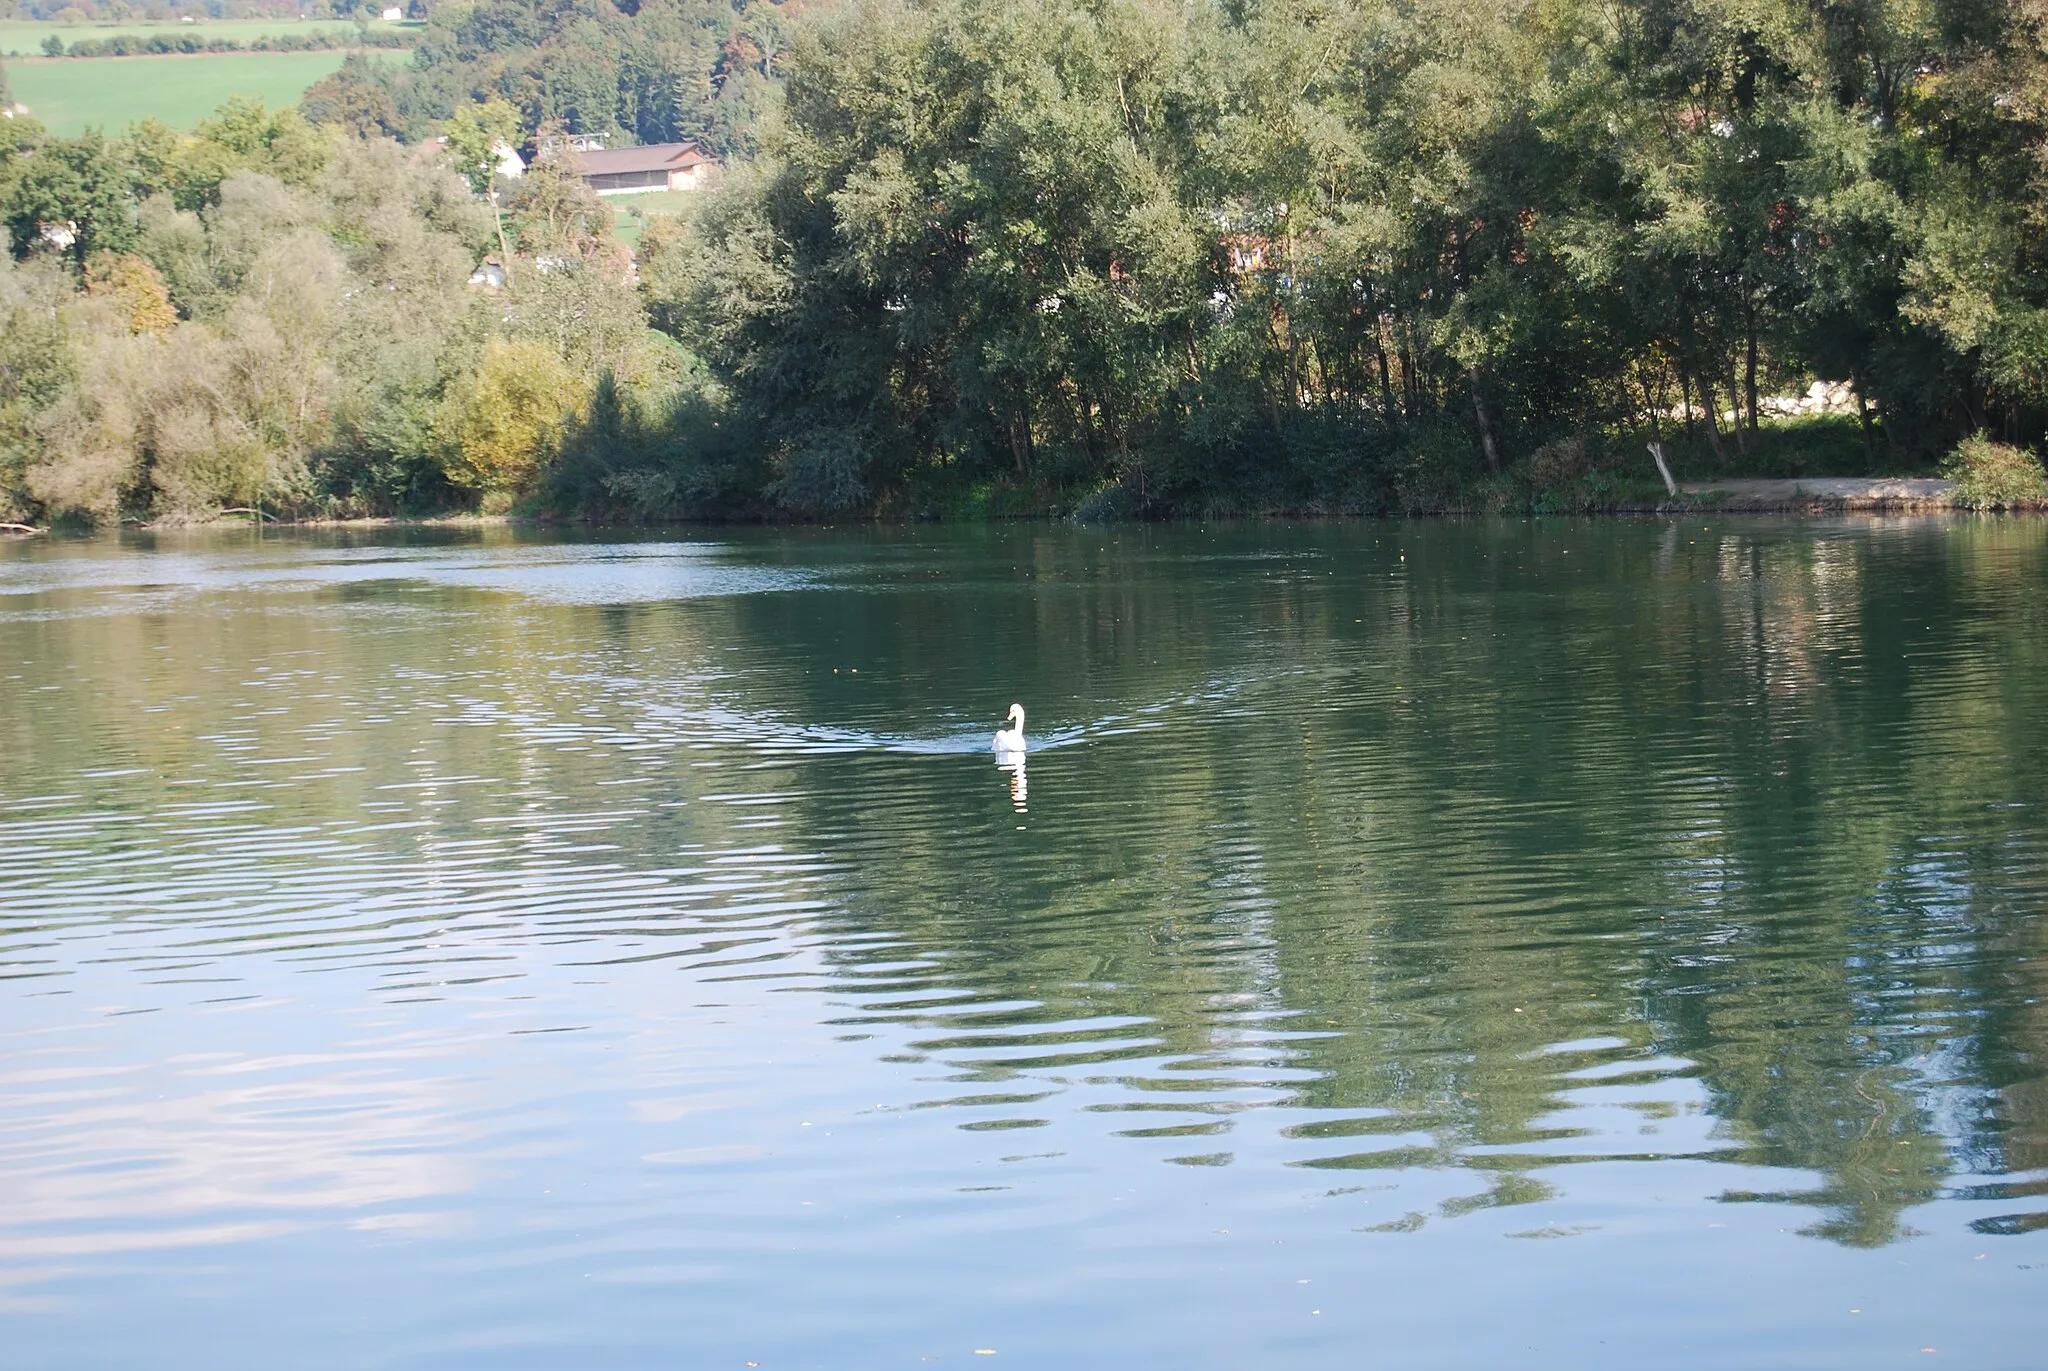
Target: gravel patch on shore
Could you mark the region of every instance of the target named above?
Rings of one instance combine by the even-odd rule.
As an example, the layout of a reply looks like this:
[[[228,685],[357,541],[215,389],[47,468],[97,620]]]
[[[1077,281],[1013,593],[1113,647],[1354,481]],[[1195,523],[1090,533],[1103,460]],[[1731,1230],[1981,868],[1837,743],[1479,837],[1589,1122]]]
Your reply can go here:
[[[1721,510],[1751,512],[1929,511],[1953,509],[1953,482],[1941,478],[1841,478],[1812,477],[1791,479],[1744,479],[1681,483],[1680,490],[1692,506],[1709,505]]]

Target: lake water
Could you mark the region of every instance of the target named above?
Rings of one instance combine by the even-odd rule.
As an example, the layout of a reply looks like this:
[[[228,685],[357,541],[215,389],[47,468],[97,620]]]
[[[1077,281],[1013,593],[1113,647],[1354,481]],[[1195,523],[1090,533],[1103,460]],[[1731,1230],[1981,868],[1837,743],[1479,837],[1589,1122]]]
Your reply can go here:
[[[1752,522],[1686,521],[677,533],[576,539],[499,529],[9,543],[0,560],[0,1359],[13,1368],[1607,1367],[2039,1367],[2048,1284],[2048,521]],[[987,740],[1016,699],[1034,742],[1024,776],[996,768]]]

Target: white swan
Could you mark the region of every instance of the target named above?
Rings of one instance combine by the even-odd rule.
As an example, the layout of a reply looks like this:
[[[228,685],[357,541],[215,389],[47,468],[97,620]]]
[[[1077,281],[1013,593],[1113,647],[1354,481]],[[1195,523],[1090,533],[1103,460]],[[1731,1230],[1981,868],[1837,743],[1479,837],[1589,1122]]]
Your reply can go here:
[[[1015,755],[1024,753],[1026,748],[1024,733],[1024,711],[1021,704],[1012,703],[1007,716],[1011,726],[997,732],[993,738],[993,750],[1000,755]]]

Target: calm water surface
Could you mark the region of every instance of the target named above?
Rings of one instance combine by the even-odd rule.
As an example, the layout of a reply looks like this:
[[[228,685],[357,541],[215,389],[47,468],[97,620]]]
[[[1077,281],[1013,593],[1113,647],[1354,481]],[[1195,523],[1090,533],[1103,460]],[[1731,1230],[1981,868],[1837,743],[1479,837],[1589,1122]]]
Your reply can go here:
[[[7,544],[0,553],[0,1333],[9,1367],[1410,1367],[2041,1366],[2048,1269],[2048,522],[1703,522],[700,534],[608,541],[490,531]],[[995,768],[986,742],[1013,698],[1037,742],[1023,777]]]

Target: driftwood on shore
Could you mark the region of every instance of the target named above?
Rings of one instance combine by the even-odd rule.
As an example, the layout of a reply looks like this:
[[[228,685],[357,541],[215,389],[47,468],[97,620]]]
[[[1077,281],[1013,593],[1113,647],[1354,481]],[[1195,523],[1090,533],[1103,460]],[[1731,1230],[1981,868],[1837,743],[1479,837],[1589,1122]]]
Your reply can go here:
[[[1679,487],[1668,468],[1661,442],[1651,442],[1647,446],[1670,497],[1675,499],[1679,493]]]
[[[34,536],[43,534],[45,530],[29,525],[9,522],[0,522],[0,533],[27,536]]]

